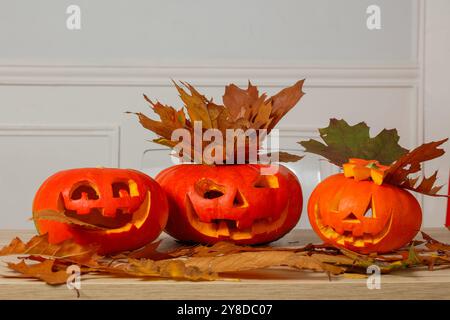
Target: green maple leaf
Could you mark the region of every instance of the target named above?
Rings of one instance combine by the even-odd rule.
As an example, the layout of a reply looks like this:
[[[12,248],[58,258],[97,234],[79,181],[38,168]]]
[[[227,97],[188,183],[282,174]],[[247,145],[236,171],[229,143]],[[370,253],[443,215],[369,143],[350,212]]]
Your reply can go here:
[[[324,157],[334,164],[341,166],[348,161],[349,158],[358,158],[370,160],[378,160],[381,164],[390,165],[409,151],[398,144],[399,136],[396,129],[383,129],[379,134],[374,137],[370,137],[369,131],[370,129],[365,122],[361,122],[355,125],[351,126],[345,120],[331,119],[328,127],[319,129],[320,136],[324,143],[312,139],[311,140],[298,142],[304,147],[306,152],[317,154]]]

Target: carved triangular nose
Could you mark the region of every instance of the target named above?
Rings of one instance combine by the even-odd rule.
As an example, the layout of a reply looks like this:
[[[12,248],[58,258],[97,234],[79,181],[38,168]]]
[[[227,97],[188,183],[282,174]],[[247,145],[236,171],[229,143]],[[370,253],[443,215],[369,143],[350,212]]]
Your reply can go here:
[[[246,200],[242,193],[238,190],[237,189],[236,194],[233,200],[233,207],[247,207],[248,205]]]
[[[354,215],[355,214],[351,212],[351,213],[346,216],[343,220],[345,222],[355,223],[359,223],[360,222],[358,218]]]

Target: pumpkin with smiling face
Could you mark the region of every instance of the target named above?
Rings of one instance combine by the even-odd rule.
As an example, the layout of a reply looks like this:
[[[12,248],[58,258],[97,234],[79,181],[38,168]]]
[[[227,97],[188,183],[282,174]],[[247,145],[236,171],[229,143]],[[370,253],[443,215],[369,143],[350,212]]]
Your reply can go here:
[[[36,226],[40,234],[48,233],[49,243],[59,243],[70,238],[81,244],[95,244],[99,246],[99,253],[104,254],[121,251],[136,249],[156,239],[163,229],[167,221],[168,213],[167,200],[163,191],[155,181],[143,173],[128,169],[102,168],[83,168],[61,171],[51,176],[42,184],[35,196],[33,206],[33,213]],[[64,220],[45,219],[45,214],[40,214],[46,211],[58,212]],[[79,224],[65,223],[65,218],[81,222]]]
[[[161,172],[156,178],[166,193],[169,201],[170,214],[166,229],[169,234],[182,241],[205,243],[209,244],[224,240],[242,244],[256,244],[270,242],[278,239],[291,230],[298,222],[302,208],[302,194],[300,185],[295,175],[287,167],[279,166],[278,171],[271,175],[261,175],[261,169],[263,165],[254,164],[210,166],[205,165],[182,164],[171,167]]]
[[[326,179],[315,188],[310,197],[308,204],[308,213],[310,222],[314,230],[324,242],[365,254],[375,252],[381,253],[391,251],[401,247],[411,241],[420,229],[422,218],[422,213],[419,203],[408,191],[392,185],[386,184],[379,185],[370,180],[359,181],[353,178],[348,178],[341,174],[336,174]]]

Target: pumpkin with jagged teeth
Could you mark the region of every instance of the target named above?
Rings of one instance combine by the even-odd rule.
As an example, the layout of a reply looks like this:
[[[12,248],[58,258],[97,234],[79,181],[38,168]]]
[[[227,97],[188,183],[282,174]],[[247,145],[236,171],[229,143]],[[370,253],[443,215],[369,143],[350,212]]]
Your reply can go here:
[[[169,234],[180,240],[204,243],[214,243],[218,241],[231,241],[241,244],[254,244],[274,241],[281,237],[293,228],[299,220],[302,208],[302,194],[300,185],[294,173],[283,166],[279,166],[277,172],[271,175],[261,175],[261,165],[256,164],[212,166],[185,164],[171,167],[161,172],[156,179],[165,191],[169,200],[170,214],[166,229]]]
[[[138,171],[130,169],[104,168],[77,168],[58,172],[48,178],[40,187],[35,196],[33,204],[33,217],[37,228],[40,234],[47,233],[49,242],[55,244],[70,239],[81,244],[92,244],[98,246],[99,253],[103,254],[136,249],[155,240],[164,229],[168,216],[168,208],[167,199],[161,187],[150,177]]]
[[[422,217],[422,212],[418,201],[407,191],[397,187],[386,184],[378,185],[371,181],[358,181],[353,178],[347,178],[342,174],[336,174],[326,179],[316,187],[310,197],[308,204],[308,211],[310,223],[315,231],[324,241],[362,253],[381,252],[388,252],[406,244],[416,235],[420,228]]]

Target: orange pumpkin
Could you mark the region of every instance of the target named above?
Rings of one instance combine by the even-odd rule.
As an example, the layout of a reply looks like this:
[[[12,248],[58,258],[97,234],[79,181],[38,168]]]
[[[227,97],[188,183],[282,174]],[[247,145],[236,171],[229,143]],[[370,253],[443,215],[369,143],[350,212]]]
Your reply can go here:
[[[278,172],[272,175],[261,175],[262,165],[252,164],[211,166],[203,165],[184,164],[171,167],[161,172],[156,178],[166,193],[169,201],[170,212],[166,230],[171,235],[179,240],[206,243],[214,243],[221,240],[226,240],[241,244],[254,244],[270,242],[278,239],[291,230],[298,222],[302,208],[302,195],[300,185],[295,175],[286,167],[280,166]]]
[[[34,219],[38,232],[42,234],[48,233],[49,243],[58,243],[68,239],[73,239],[78,243],[85,244],[96,243],[99,247],[99,252],[103,254],[120,251],[136,249],[156,239],[163,229],[167,221],[168,215],[168,203],[163,191],[155,181],[143,173],[129,169],[101,168],[82,168],[62,171],[50,176],[41,186],[35,196],[33,206]],[[41,219],[37,213],[43,210],[50,210],[99,228],[87,228],[80,225],[66,223],[59,221]]]
[[[378,185],[370,180],[361,181],[351,178],[347,178],[342,174],[337,174],[327,178],[316,187],[310,197],[308,204],[308,213],[310,222],[313,228],[323,241],[341,247],[365,254],[375,252],[383,253],[397,249],[405,245],[414,238],[421,226],[422,212],[418,201],[406,190],[387,184]]]

